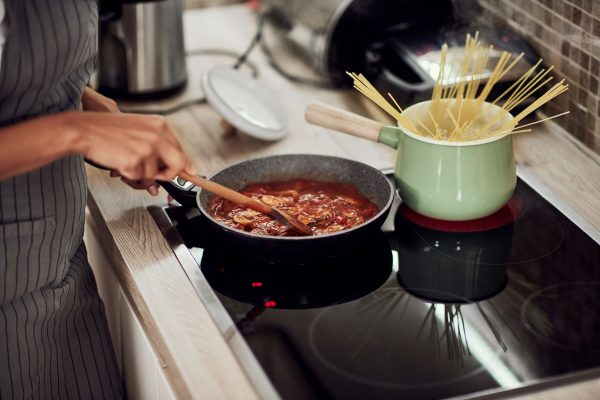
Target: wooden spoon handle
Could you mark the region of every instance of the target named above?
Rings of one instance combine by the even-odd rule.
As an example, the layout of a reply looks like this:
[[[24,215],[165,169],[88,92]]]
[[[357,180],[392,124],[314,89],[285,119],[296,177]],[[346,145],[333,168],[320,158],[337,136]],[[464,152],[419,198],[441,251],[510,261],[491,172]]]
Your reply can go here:
[[[182,171],[178,174],[182,178],[193,183],[198,186],[212,193],[245,207],[250,208],[267,215],[271,215],[273,212],[273,208],[255,199],[251,198],[215,182],[201,177],[191,175]]]
[[[306,121],[312,124],[338,131],[369,140],[377,142],[379,138],[379,134],[384,125],[378,122],[336,107],[317,101],[313,101],[306,107],[305,116]]]

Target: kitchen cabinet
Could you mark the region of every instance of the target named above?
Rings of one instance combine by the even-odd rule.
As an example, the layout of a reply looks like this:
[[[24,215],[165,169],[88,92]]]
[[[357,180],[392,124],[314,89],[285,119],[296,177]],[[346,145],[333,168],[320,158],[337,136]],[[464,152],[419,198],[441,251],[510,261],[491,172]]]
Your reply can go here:
[[[84,239],[88,250],[88,257],[97,282],[98,289],[105,306],[108,323],[118,364],[125,382],[127,397],[132,400],[140,399],[147,400],[170,400],[176,398],[163,370],[150,341],[138,319],[114,272],[114,268],[101,246],[93,224],[86,215],[86,223]]]

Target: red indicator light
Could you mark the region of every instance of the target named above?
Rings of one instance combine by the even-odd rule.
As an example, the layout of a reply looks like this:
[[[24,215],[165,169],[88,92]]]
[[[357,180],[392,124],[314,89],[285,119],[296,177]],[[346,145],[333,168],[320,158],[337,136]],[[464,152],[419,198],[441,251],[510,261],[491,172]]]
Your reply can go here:
[[[277,306],[277,303],[274,301],[266,301],[264,304],[265,307],[268,308],[272,308]]]
[[[251,285],[253,287],[262,287],[263,283],[262,285],[262,282],[252,282]]]

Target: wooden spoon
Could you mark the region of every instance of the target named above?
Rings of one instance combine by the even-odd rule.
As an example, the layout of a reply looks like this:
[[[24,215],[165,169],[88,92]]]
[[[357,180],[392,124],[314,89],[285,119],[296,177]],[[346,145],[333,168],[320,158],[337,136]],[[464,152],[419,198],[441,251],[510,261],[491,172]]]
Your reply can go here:
[[[215,182],[201,177],[191,175],[182,171],[179,175],[182,178],[193,183],[198,186],[210,192],[233,202],[237,204],[265,214],[278,221],[302,235],[307,236],[313,235],[312,229],[294,217],[285,212],[274,207],[269,206],[255,199],[242,194]]]

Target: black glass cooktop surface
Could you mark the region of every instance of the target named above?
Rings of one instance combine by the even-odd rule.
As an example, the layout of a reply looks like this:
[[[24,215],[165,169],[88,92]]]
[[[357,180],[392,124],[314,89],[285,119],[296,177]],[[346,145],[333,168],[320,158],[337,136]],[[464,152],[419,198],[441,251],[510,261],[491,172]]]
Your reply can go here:
[[[489,218],[469,223],[446,223],[425,218],[401,206],[394,216],[394,232],[377,232],[361,243],[349,246],[340,253],[317,257],[298,257],[285,261],[236,255],[212,242],[212,236],[199,213],[178,206],[165,209],[205,277],[281,397],[287,399],[428,399],[493,396],[506,390],[551,382],[574,373],[593,375],[600,366],[600,246],[520,179],[515,194],[507,206]]]

